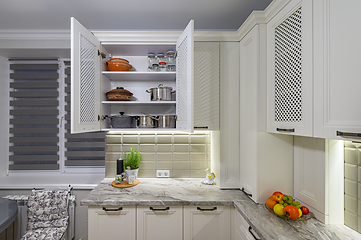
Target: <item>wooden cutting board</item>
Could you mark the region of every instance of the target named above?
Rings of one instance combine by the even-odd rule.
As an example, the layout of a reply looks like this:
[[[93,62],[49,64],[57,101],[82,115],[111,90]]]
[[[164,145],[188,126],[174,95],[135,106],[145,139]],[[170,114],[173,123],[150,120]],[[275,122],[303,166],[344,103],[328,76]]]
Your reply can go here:
[[[127,188],[135,186],[139,183],[139,181],[137,178],[134,184],[128,184],[128,182],[124,182],[117,184],[116,185],[115,180],[112,182],[112,186],[118,188]]]

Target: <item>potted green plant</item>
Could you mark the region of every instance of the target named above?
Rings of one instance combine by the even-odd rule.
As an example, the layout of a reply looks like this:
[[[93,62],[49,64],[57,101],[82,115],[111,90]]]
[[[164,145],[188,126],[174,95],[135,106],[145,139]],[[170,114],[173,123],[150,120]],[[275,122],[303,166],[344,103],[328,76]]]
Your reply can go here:
[[[130,153],[128,154],[124,153],[124,157],[123,162],[124,170],[126,174],[126,178],[129,184],[134,184],[137,178],[141,157],[139,151],[134,151],[134,149],[132,148],[130,148]]]

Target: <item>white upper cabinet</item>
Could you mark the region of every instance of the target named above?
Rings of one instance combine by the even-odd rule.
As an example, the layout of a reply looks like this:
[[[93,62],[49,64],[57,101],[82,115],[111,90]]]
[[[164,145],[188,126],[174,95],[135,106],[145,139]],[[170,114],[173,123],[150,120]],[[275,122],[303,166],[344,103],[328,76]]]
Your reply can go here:
[[[312,69],[313,65],[312,52],[312,0],[305,0],[301,1],[292,1],[275,16],[267,25],[267,72],[268,82],[267,131],[273,133],[282,133],[295,135],[312,136],[312,121],[313,117],[312,96]]]
[[[360,141],[361,137],[361,113],[360,109],[361,95],[360,65],[361,61],[361,47],[360,43],[361,33],[360,29],[361,17],[359,13],[361,6],[361,1],[347,0],[319,0],[314,2],[314,59],[315,65],[314,70],[315,92],[314,96],[315,102],[315,109],[314,136],[318,137],[334,139],[353,140]]]
[[[71,132],[74,133],[95,131],[99,131],[100,127],[99,118],[100,120],[101,103],[100,96],[100,57],[97,55],[100,50],[100,43],[98,39],[78,22],[75,18],[71,18],[71,90]]]
[[[167,34],[145,32],[141,39],[127,37],[126,41],[120,37],[116,40],[104,41],[100,42],[93,34],[79,23],[76,19],[71,18],[71,88],[71,132],[74,133],[104,130],[117,130],[111,127],[110,116],[119,115],[120,111],[129,116],[143,116],[148,114],[153,116],[168,115],[177,115],[176,128],[141,128],[141,130],[179,130],[187,132],[193,132],[193,99],[194,57],[194,23],[192,19],[177,41],[161,38]],[[176,52],[176,71],[156,72],[148,72],[148,53],[165,53],[172,51]],[[157,87],[161,84],[167,87],[171,87],[175,93],[170,101],[151,101],[151,94],[146,91]],[[106,62],[112,58],[126,58],[132,66],[131,71],[109,71],[106,66]],[[133,93],[131,101],[107,101],[106,92],[121,87]],[[134,130],[140,130],[137,128],[130,128]]]

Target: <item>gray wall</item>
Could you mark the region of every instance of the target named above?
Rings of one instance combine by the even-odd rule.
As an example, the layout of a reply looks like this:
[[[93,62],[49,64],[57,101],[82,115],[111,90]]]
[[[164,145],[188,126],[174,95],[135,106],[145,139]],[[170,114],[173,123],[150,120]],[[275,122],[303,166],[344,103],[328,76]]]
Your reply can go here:
[[[73,196],[74,194],[76,198],[75,215],[75,238],[73,239],[80,240],[78,239],[87,240],[88,238],[88,228],[87,224],[88,222],[88,218],[87,207],[85,206],[80,206],[80,201],[86,197],[86,195],[92,190],[73,190]],[[31,194],[31,190],[0,190],[0,197],[2,197],[8,195],[27,195]]]

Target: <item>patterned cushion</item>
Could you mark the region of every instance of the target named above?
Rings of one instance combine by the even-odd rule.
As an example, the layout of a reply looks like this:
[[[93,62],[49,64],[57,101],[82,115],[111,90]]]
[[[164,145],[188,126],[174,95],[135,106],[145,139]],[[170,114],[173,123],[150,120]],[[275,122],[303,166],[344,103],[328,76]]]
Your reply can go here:
[[[66,227],[62,227],[58,228],[40,228],[36,229],[28,230],[21,239],[22,240],[56,240],[61,239],[66,230]]]
[[[21,240],[30,239],[60,239],[66,230],[68,224],[67,197],[68,191],[64,190],[51,190],[47,191],[40,191],[34,192],[29,196],[28,203],[28,218],[27,231]]]

